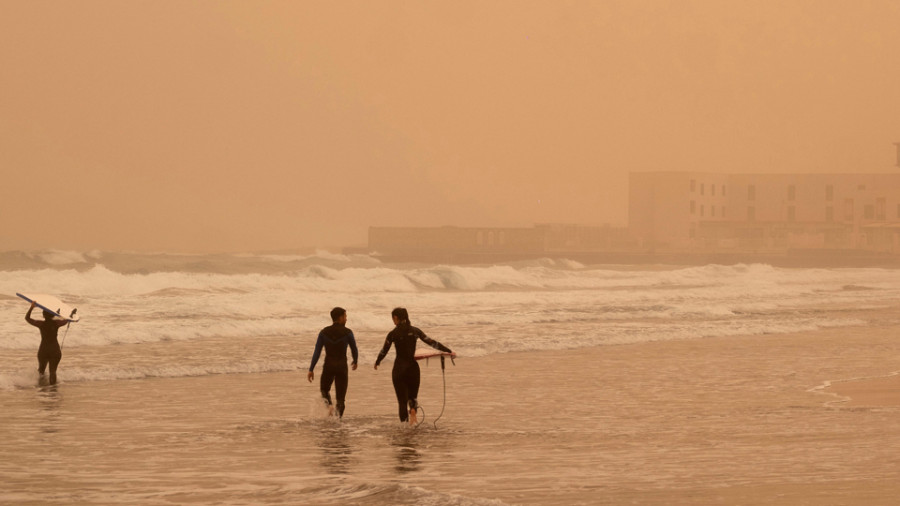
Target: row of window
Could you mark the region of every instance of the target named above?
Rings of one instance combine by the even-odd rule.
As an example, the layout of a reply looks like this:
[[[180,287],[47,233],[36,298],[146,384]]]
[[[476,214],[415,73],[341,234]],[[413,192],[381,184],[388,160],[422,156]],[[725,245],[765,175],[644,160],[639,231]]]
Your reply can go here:
[[[690,189],[691,193],[696,192],[697,186],[697,181],[692,179],[690,182]],[[717,190],[717,186],[714,184],[710,184],[710,190],[712,196],[716,196]],[[700,195],[705,195],[705,183],[699,183],[699,190]],[[721,196],[726,196],[726,186],[727,185],[723,184],[720,186],[721,190]]]
[[[885,198],[878,198],[875,204],[866,204],[863,208],[863,218],[867,220],[886,220],[885,202]],[[845,199],[844,204],[844,219],[850,221],[854,220],[854,210],[855,208],[853,199]],[[697,206],[695,201],[690,201],[690,213],[696,216],[699,207],[699,216],[704,217],[706,210],[706,206],[702,204]],[[709,206],[710,214],[711,217],[717,217],[717,209],[719,209],[719,217],[723,218],[727,215],[725,206]],[[787,206],[787,221],[795,221],[796,217],[796,206]],[[831,205],[825,208],[826,214],[826,221],[830,222],[834,221],[834,209]],[[755,221],[755,207],[751,206],[747,208],[747,221]],[[900,204],[897,204],[896,217],[900,220]]]
[[[695,201],[690,201],[690,213],[693,215],[697,214],[698,207]],[[711,217],[717,217],[717,207],[710,204],[709,208]],[[699,207],[699,216],[703,217],[705,215],[706,207],[702,203]],[[725,206],[720,206],[720,212],[719,217],[724,218],[726,214],[726,210]]]
[[[825,190],[825,200],[829,202],[834,201],[834,189],[833,185],[826,185]],[[787,200],[792,201],[796,200],[796,185],[788,185],[787,190]],[[756,197],[756,185],[748,185],[747,200],[753,201]],[[863,185],[858,185],[857,190],[865,190],[867,186]],[[702,194],[702,184],[701,186],[701,196]],[[724,184],[723,186],[723,196],[724,194]]]
[[[482,231],[478,231],[476,235],[476,243],[478,246],[482,246],[486,245],[491,246],[495,245],[495,235],[493,231],[486,232],[487,240],[485,242],[485,233]],[[496,244],[501,245],[506,245],[506,240],[505,233],[502,231],[498,231],[496,238]]]

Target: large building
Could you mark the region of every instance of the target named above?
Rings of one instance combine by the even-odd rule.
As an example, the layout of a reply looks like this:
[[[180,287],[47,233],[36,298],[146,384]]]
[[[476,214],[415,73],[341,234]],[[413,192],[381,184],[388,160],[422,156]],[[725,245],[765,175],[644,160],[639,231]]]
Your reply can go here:
[[[685,251],[708,250],[722,251],[735,250],[770,251],[798,249],[858,250],[900,253],[900,174],[721,174],[701,172],[642,172],[630,174],[629,201],[629,229],[645,249]]]

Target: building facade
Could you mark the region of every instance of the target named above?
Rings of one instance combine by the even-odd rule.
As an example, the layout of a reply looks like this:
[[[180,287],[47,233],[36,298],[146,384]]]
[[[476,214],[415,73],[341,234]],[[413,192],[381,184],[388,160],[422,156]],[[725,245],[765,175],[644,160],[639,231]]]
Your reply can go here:
[[[630,174],[629,228],[645,249],[692,250],[778,250],[801,249],[861,250],[900,253],[900,174],[718,174],[702,172],[644,172]]]

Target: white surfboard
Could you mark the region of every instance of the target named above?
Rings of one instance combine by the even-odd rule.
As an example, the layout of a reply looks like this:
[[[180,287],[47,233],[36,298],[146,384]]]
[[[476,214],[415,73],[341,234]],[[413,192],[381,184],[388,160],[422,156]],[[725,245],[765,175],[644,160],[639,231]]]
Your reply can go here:
[[[423,349],[418,349],[413,357],[417,360],[426,359],[435,357],[446,356],[452,358],[456,358],[456,353],[443,352],[439,350],[431,348],[427,348]]]
[[[78,309],[64,303],[54,296],[45,294],[28,294],[16,293],[16,295],[30,303],[35,302],[36,306],[52,313],[57,317],[72,322],[76,322],[80,320],[80,316],[76,314]]]

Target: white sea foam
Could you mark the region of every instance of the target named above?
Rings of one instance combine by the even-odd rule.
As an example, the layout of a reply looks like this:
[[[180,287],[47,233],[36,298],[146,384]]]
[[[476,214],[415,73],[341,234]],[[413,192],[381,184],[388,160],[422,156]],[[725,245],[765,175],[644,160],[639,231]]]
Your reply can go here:
[[[28,349],[37,345],[37,332],[21,319],[28,306],[14,296],[15,292],[53,293],[79,310],[82,320],[70,327],[65,346],[74,347],[205,339],[217,337],[244,338],[309,335],[328,324],[327,313],[335,305],[349,310],[350,326],[360,335],[380,340],[391,326],[389,312],[395,306],[409,307],[414,323],[436,336],[454,334],[457,347],[468,348],[469,355],[659,340],[779,332],[858,323],[829,311],[836,308],[862,308],[900,299],[900,271],[881,269],[782,269],[760,264],[648,269],[581,265],[573,262],[548,259],[491,266],[397,266],[381,264],[363,255],[332,255],[320,252],[312,256],[270,259],[271,255],[169,257],[156,255],[90,254],[65,253],[61,256],[82,266],[78,268],[59,268],[60,258],[43,256],[46,268],[0,269],[0,349]],[[188,270],[159,269],[174,263]],[[108,261],[128,269],[110,269]]]

